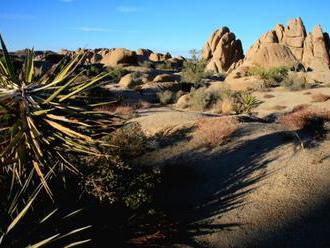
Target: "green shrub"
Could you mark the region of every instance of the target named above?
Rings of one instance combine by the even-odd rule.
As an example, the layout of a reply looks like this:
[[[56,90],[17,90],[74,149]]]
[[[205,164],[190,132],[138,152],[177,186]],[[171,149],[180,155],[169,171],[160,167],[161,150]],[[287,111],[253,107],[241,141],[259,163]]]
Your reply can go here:
[[[153,62],[147,60],[140,64],[141,67],[147,68],[151,69],[149,68],[155,68],[155,66]]]
[[[127,75],[127,71],[125,69],[118,67],[114,68],[110,68],[109,71],[109,75],[112,79],[114,82],[118,82],[126,73]]]
[[[203,59],[198,59],[197,55],[197,51],[193,49],[193,50],[190,51],[191,55],[191,59],[184,62],[181,74],[181,82],[188,83],[197,84],[201,83],[202,79],[207,77],[210,75],[209,74],[206,70],[206,65],[207,65],[206,61],[202,60]]]
[[[161,70],[173,70],[176,68],[173,68],[170,62],[166,61],[164,63],[156,64],[156,69]]]
[[[272,87],[276,86],[285,79],[287,78],[289,70],[287,67],[275,67],[267,69],[266,68],[258,67],[253,67],[249,69],[248,75],[251,76],[256,76],[263,80],[264,80],[264,87],[269,88],[267,87]]]
[[[237,100],[235,106],[235,110],[237,114],[241,114],[243,113],[247,114],[251,114],[253,109],[254,109],[260,105],[261,103],[257,98],[250,93],[248,92],[240,92],[237,96]]]
[[[189,95],[188,101],[188,105],[190,109],[197,111],[203,111],[211,104],[212,98],[212,94],[205,89],[207,88],[200,88],[198,89],[193,89]]]
[[[91,157],[82,162],[86,165],[84,173],[84,177],[81,183],[82,188],[87,194],[92,196],[104,203],[109,205],[118,204],[129,208],[135,210],[153,201],[154,191],[159,182],[158,172],[154,171],[152,167],[144,167],[132,164],[129,160],[146,152],[146,144],[147,140],[139,124],[135,123],[131,123],[116,131],[103,140],[108,144],[108,148],[103,148],[103,153],[109,155],[100,158]],[[116,151],[118,156],[113,156]]]

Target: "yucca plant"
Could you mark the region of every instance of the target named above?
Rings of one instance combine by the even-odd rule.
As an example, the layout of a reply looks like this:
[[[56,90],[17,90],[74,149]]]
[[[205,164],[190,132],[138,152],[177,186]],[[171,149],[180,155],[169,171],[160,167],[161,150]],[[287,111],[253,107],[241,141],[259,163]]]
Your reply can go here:
[[[39,180],[50,196],[53,196],[44,176],[50,172],[50,176],[66,169],[78,173],[77,167],[70,162],[70,156],[81,154],[101,156],[97,148],[99,137],[109,133],[114,129],[116,120],[111,114],[93,111],[94,104],[90,104],[83,92],[101,82],[107,77],[108,73],[103,73],[84,82],[77,83],[77,79],[84,71],[77,73],[77,69],[84,60],[84,54],[78,54],[72,58],[65,58],[47,73],[37,78],[34,74],[33,50],[29,50],[22,69],[16,68],[1,36],[0,37],[3,57],[0,61],[0,165],[3,171],[12,175],[12,185],[24,185],[27,178],[36,185],[35,179]],[[30,171],[34,172],[33,176],[29,179]]]
[[[257,98],[250,93],[248,92],[240,92],[238,96],[238,101],[236,107],[236,112],[240,114],[243,113],[247,114],[251,114],[253,109],[254,109],[260,105],[261,103]]]
[[[38,189],[22,207],[19,211],[17,207],[14,215],[10,217],[10,210],[7,214],[7,218],[2,216],[0,223],[1,223],[0,230],[0,247],[25,247],[29,248],[50,247],[76,247],[90,242],[89,233],[84,231],[88,230],[93,226],[89,225],[77,227],[74,218],[81,213],[82,209],[80,209],[66,213],[57,209],[55,209],[43,215],[38,216],[34,210],[32,213],[32,206],[35,206],[36,200],[40,192],[40,186]]]

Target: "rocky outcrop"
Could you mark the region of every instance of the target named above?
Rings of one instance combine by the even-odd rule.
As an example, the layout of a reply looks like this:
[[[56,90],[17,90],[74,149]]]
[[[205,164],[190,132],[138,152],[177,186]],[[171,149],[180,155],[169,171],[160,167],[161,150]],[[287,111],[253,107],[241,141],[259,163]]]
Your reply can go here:
[[[116,48],[103,56],[100,62],[101,63],[107,66],[115,67],[120,66],[133,65],[137,64],[137,57],[136,53],[131,51],[127,49],[121,48]]]
[[[157,75],[153,80],[153,82],[159,83],[160,82],[172,82],[179,81],[180,79],[180,77],[178,75],[174,74],[159,74],[161,75]]]
[[[252,66],[258,66],[266,68],[282,66],[286,66],[291,68],[309,72],[308,78],[312,78],[312,81],[326,82],[330,82],[330,70],[329,47],[329,37],[327,33],[324,33],[319,25],[315,27],[311,33],[307,34],[301,18],[289,20],[287,26],[285,26],[278,24],[271,30],[262,35],[250,48],[246,54],[244,59],[232,65],[229,70],[230,74],[228,78],[233,78],[237,76],[237,73],[241,73],[243,67],[248,68]]]
[[[212,34],[203,48],[201,54],[202,59],[207,60],[207,70],[212,71],[216,73],[225,72],[229,69],[232,64],[238,61],[244,57],[243,52],[242,45],[240,40],[236,38],[234,33],[230,32],[229,28],[223,27],[212,33]]]
[[[307,35],[304,25],[300,17],[297,19],[293,19],[289,21],[286,27],[279,24],[276,25],[274,29],[262,35],[252,47],[248,51],[242,64],[242,66],[252,66],[254,65],[264,67],[287,66],[293,66],[301,63],[306,69],[320,71],[329,70],[329,54],[328,35],[322,31],[321,27],[319,26],[314,27],[313,31]]]

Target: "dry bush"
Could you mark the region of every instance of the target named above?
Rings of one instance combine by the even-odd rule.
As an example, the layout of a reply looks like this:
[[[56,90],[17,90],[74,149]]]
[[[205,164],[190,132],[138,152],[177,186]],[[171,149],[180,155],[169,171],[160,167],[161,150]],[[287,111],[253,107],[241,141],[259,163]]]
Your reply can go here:
[[[330,96],[322,94],[323,93],[320,93],[312,95],[312,98],[313,102],[325,102],[330,99]]]
[[[234,118],[224,117],[219,118],[215,118],[203,119],[198,122],[196,130],[191,141],[195,147],[215,147],[219,145],[224,143],[234,131],[238,128],[239,124],[238,120]]]
[[[127,105],[128,106],[119,106],[115,109],[115,113],[121,115],[130,115],[134,113],[135,113],[135,108],[131,106]]]
[[[299,75],[291,74],[282,82],[282,86],[286,88],[291,91],[296,91],[308,89],[312,88],[314,85],[310,83],[307,82],[306,78]]]
[[[175,99],[175,95],[172,91],[168,90],[167,90],[160,92],[157,94],[159,101],[162,105],[172,104],[175,100],[174,97]]]
[[[273,110],[279,111],[283,110],[287,108],[287,106],[279,105],[276,105],[270,109]]]
[[[263,97],[267,99],[270,98],[274,98],[275,96],[271,94],[265,94]]]
[[[224,98],[222,102],[221,103],[221,110],[223,114],[230,114],[234,109],[234,105],[232,99],[228,98]]]
[[[114,154],[118,155],[124,160],[136,157],[146,152],[148,140],[140,124],[136,122],[133,122],[128,124],[123,127],[118,129],[113,132],[108,136],[103,139],[108,144],[113,145],[108,149]]]
[[[319,109],[311,108],[307,105],[301,105],[296,107],[290,112],[285,114],[279,118],[279,123],[286,127],[289,130],[294,131],[305,130],[316,131],[320,131],[324,129],[324,123],[330,121],[330,111],[321,110]]]
[[[144,101],[139,101],[136,106],[137,109],[146,109],[150,108],[152,104],[150,102]]]

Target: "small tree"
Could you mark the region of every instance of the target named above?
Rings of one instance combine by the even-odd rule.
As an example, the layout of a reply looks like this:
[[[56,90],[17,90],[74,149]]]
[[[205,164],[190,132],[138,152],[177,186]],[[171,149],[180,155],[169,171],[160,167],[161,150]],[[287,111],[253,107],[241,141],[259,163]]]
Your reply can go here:
[[[183,82],[187,83],[191,83],[195,85],[201,83],[202,79],[208,76],[208,74],[206,71],[206,63],[204,60],[200,59],[198,55],[199,53],[196,49],[192,49],[190,52],[191,56],[191,59],[184,62],[182,71],[181,80]]]

